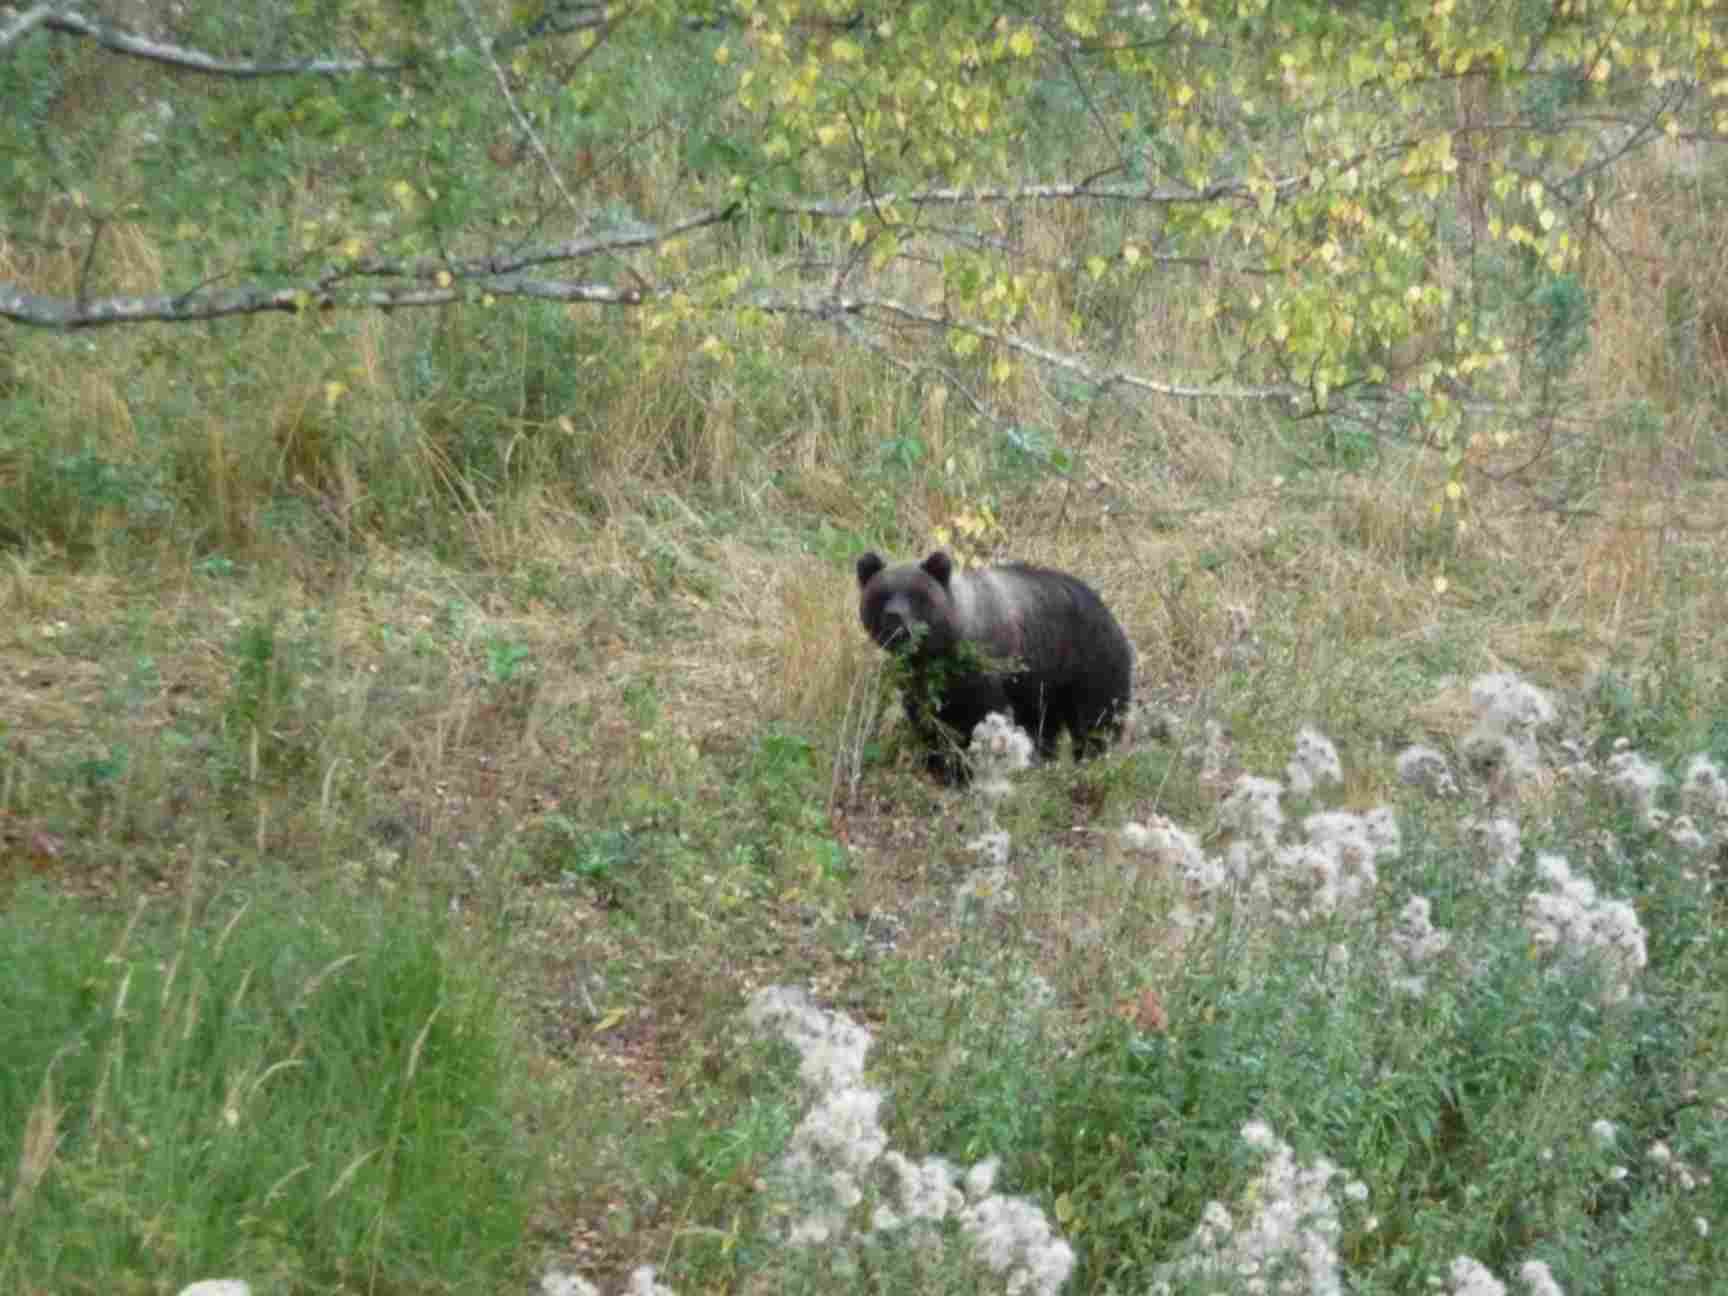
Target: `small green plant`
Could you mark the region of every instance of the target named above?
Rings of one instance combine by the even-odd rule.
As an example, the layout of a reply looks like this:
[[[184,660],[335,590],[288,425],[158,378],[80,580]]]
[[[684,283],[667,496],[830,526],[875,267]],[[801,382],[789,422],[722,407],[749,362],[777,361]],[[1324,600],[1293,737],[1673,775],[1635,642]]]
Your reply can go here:
[[[485,643],[488,679],[493,685],[508,685],[531,673],[533,669],[533,653],[529,646],[518,641],[494,636]]]
[[[656,681],[652,677],[629,681],[622,691],[622,700],[639,732],[646,733],[655,729],[661,719],[662,702]]]
[[[757,871],[831,882],[847,873],[846,854],[832,838],[815,746],[802,736],[771,730],[757,739],[739,787],[757,820],[736,848],[740,861]]]
[[[129,761],[129,753],[124,746],[111,746],[104,753],[78,759],[73,765],[73,775],[82,792],[93,800],[108,796],[125,775]]]
[[[267,771],[285,771],[310,759],[314,743],[305,714],[305,693],[309,675],[319,669],[316,655],[309,641],[283,633],[281,614],[273,612],[244,624],[233,637],[230,650],[234,662],[232,676],[223,711],[223,724],[231,746],[241,757],[249,779]]]
[[[927,456],[927,449],[923,439],[911,434],[905,434],[884,441],[880,447],[881,461],[884,468],[897,475],[904,475],[913,473]]]
[[[561,881],[579,883],[591,888],[608,900],[617,900],[633,889],[637,881],[634,873],[642,858],[644,842],[642,836],[627,829],[587,830],[564,815],[549,816],[545,826],[558,842],[556,857]]]
[[[928,630],[922,625],[912,627],[910,650],[891,654],[885,673],[886,680],[899,690],[908,707],[909,727],[929,759],[952,771],[961,767],[972,735],[960,733],[940,721],[939,714],[947,694],[957,683],[985,674],[1011,673],[1018,667],[1015,659],[997,658],[985,652],[979,644],[964,640],[957,642],[946,656],[934,659],[918,656],[917,647]]]
[[[1036,480],[1048,475],[1064,476],[1074,469],[1074,455],[1048,432],[1040,427],[1015,424],[1002,430],[999,453],[1003,469],[1011,474]]]

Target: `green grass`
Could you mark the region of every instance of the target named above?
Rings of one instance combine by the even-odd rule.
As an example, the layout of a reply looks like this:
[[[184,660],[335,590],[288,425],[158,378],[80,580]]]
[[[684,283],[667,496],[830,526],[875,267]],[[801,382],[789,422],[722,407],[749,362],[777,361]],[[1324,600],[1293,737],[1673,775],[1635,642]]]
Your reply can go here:
[[[260,1289],[312,1291],[371,1285],[457,1291],[510,1273],[540,1172],[517,1128],[517,1060],[497,1013],[498,991],[484,956],[445,921],[416,907],[335,892],[259,884],[169,913],[143,909],[127,922],[32,887],[14,891],[0,925],[0,1028],[9,1044],[0,1101],[0,1158],[15,1171],[0,1241],[0,1279],[14,1291],[145,1291],[221,1274],[244,1274]]]

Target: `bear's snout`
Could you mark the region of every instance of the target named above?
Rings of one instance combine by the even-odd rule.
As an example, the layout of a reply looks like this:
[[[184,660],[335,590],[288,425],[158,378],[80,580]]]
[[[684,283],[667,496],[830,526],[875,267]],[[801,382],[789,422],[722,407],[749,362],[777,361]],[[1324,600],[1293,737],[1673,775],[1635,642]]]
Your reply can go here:
[[[915,630],[918,624],[903,613],[885,610],[879,619],[876,629],[877,642],[883,648],[895,651],[910,651],[916,637]]]
[[[872,615],[870,609],[866,607],[865,623],[877,645],[892,652],[909,652],[921,637],[924,623],[914,615],[909,602],[904,596],[896,595],[877,604]]]

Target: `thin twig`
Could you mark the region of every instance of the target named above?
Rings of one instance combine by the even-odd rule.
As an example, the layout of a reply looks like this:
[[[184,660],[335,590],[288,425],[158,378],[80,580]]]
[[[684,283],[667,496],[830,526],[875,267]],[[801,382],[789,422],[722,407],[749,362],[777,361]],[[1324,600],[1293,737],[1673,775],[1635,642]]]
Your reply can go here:
[[[566,186],[542,139],[520,107],[511,89],[506,75],[493,50],[493,42],[485,34],[471,0],[459,0],[460,7],[468,21],[471,33],[478,46],[483,50],[511,115],[537,155],[556,188],[577,221],[582,223],[584,215]]]

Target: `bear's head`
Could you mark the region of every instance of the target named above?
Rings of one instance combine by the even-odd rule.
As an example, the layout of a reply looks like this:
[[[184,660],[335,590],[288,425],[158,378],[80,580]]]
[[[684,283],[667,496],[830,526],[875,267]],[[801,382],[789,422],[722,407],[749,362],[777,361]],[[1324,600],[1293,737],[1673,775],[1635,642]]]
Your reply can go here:
[[[920,564],[887,565],[880,556],[871,551],[858,558],[856,567],[860,590],[860,617],[865,628],[878,645],[891,651],[927,659],[945,656],[962,637],[951,587],[954,566],[947,552],[935,551]]]

